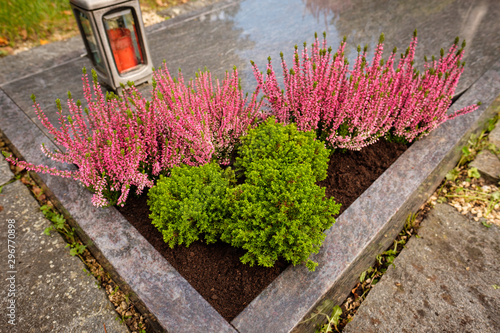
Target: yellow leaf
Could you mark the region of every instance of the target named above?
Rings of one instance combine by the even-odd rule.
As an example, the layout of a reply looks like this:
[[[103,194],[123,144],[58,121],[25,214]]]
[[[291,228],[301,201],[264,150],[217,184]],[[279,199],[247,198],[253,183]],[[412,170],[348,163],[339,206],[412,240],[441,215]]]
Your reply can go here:
[[[42,39],[39,40],[41,45],[44,45],[49,43],[49,41]]]
[[[0,37],[0,46],[5,46],[9,44],[8,40],[2,37]]]

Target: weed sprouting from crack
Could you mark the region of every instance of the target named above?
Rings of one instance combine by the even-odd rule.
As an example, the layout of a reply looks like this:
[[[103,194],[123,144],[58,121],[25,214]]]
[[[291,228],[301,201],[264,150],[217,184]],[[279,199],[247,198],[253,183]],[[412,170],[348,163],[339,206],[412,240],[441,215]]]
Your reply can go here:
[[[320,306],[318,306],[308,319],[305,320],[301,323],[304,323],[318,319],[321,320],[326,318],[327,322],[317,329],[316,332],[321,332],[327,333],[334,332],[333,329],[338,332],[338,328],[340,317],[342,314],[342,309],[338,306],[334,306],[331,315],[328,315],[326,312],[328,308],[331,308],[334,302],[328,299],[325,299]],[[323,318],[317,318],[319,317],[325,317]]]
[[[52,231],[56,231],[63,235],[68,244],[65,246],[70,248],[70,255],[74,256],[78,256],[83,262],[84,260],[82,256],[81,256],[85,250],[86,246],[82,244],[75,233],[75,229],[71,227],[67,224],[66,220],[63,215],[56,212],[54,208],[47,205],[42,205],[40,209],[44,215],[52,224],[44,230],[44,234],[50,236]]]

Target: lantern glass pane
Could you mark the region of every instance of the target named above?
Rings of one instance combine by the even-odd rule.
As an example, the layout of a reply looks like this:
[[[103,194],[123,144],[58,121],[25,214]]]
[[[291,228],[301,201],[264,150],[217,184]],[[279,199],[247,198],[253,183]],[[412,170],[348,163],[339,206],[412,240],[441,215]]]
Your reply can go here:
[[[82,30],[83,36],[90,52],[90,58],[94,65],[104,71],[104,66],[101,55],[97,46],[96,38],[92,28],[91,23],[86,13],[80,11],[75,8],[76,15],[79,20]]]
[[[132,9],[127,9],[112,13],[104,16],[103,19],[108,39],[110,45],[117,70],[119,74],[124,74],[136,68],[142,64],[144,64],[143,49],[142,43],[139,37],[137,23],[133,14]]]

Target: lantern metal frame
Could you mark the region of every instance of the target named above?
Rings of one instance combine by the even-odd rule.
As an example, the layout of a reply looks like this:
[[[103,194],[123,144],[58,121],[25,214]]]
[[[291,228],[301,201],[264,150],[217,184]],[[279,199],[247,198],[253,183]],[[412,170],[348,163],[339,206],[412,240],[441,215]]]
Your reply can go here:
[[[127,0],[123,1],[109,0],[70,0],[70,4],[76,19],[89,58],[97,73],[100,82],[121,94],[121,86],[126,84],[130,81],[137,85],[151,81],[153,67],[150,53],[145,33],[140,6],[138,0]],[[141,56],[143,63],[138,65],[125,73],[120,74],[117,65],[106,30],[104,23],[105,16],[115,13],[121,12],[127,9],[131,9],[137,34],[137,42],[141,50]],[[86,16],[89,22],[95,39],[96,49],[102,60],[102,64],[97,63],[92,50],[81,22],[80,13]]]

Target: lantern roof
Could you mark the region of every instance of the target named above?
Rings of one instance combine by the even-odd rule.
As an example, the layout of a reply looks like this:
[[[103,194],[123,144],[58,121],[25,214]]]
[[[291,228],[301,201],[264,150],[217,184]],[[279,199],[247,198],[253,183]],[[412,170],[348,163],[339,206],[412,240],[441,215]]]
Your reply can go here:
[[[70,0],[70,3],[85,10],[95,10],[112,6],[118,4],[128,2],[132,2],[129,0]]]

